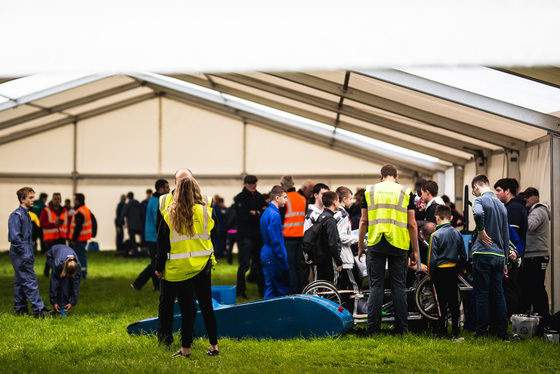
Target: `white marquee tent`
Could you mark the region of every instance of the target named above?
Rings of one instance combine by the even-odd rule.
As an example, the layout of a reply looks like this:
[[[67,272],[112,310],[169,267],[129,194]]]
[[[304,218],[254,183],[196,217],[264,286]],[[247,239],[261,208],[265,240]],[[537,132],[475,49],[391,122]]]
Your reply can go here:
[[[400,168],[402,184],[412,185],[418,177],[435,178],[443,192],[460,203],[464,187],[476,173],[486,172],[492,182],[502,177],[518,177],[522,189],[534,185],[552,208],[552,279],[554,309],[560,309],[560,276],[554,274],[560,267],[560,200],[555,192],[560,182],[560,98],[559,49],[553,48],[560,34],[556,26],[559,4],[548,0],[479,2],[455,4],[439,1],[424,3],[406,1],[394,4],[366,1],[285,2],[280,6],[251,1],[198,3],[171,1],[158,6],[145,1],[99,2],[87,9],[65,0],[55,6],[41,2],[7,4],[3,9],[0,83],[0,124],[0,215],[6,217],[16,205],[15,190],[29,184],[38,192],[61,192],[64,198],[81,191],[100,222],[99,242],[102,248],[113,248],[115,206],[121,193],[132,191],[141,199],[157,177],[171,178],[178,167],[190,167],[208,194],[220,193],[228,202],[241,188],[241,177],[247,173],[259,175],[259,189],[266,192],[285,172],[295,175],[298,184],[309,178],[335,187],[342,184],[354,188],[374,182],[381,163],[392,162]],[[71,72],[78,70],[128,72],[82,74],[30,91],[34,77],[11,80],[39,72]],[[447,69],[422,69],[426,65],[446,65]],[[6,237],[6,225],[0,227],[0,236]],[[502,66],[497,70],[473,65]],[[158,71],[163,75],[131,71]],[[5,240],[0,249],[9,247]]]

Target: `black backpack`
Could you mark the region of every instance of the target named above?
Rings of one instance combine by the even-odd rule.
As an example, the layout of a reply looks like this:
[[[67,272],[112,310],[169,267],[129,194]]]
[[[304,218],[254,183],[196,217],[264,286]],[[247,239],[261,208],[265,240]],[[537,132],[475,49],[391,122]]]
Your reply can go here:
[[[324,219],[325,216],[321,215],[315,221],[311,218],[312,226],[307,229],[304,233],[302,244],[303,253],[305,262],[310,265],[318,263],[324,256],[324,252],[321,245],[321,238]]]

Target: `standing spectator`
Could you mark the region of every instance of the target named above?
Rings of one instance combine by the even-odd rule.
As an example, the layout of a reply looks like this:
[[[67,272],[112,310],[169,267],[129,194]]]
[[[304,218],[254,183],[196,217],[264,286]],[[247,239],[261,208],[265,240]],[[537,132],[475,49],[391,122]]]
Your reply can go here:
[[[353,276],[354,260],[354,256],[351,247],[352,245],[356,245],[358,241],[358,236],[353,234],[352,233],[350,217],[346,209],[350,209],[352,205],[352,199],[353,195],[351,190],[346,187],[342,186],[335,189],[339,199],[339,209],[334,213],[334,218],[337,223],[337,227],[341,245],[340,254],[342,262],[342,269],[339,284],[339,288],[343,290],[351,290],[358,292],[359,288]],[[349,303],[350,299],[345,302]]]
[[[451,209],[452,215],[452,219],[451,223],[454,228],[456,228],[464,225],[464,217],[462,213],[457,210],[455,204],[451,202],[450,198],[446,195],[442,195],[442,200],[444,201],[445,205],[449,206]]]
[[[262,239],[260,231],[260,219],[266,207],[266,203],[263,197],[257,190],[257,186],[258,178],[253,175],[248,175],[244,177],[244,188],[235,198],[237,229],[239,266],[237,274],[237,296],[247,299],[245,273],[251,268],[255,275],[258,287],[259,296],[264,298],[264,276],[260,259],[260,254],[262,246]]]
[[[136,199],[135,201],[133,192],[129,192],[127,195],[128,201],[120,215],[117,224],[122,226],[126,216],[126,224],[130,241],[129,256],[137,253],[139,244],[136,240],[136,235],[142,236],[142,231],[145,219],[144,210],[141,204]]]
[[[225,218],[225,225],[227,230],[226,249],[226,256],[228,264],[232,265],[233,261],[233,248],[237,240],[237,232],[236,213],[235,202],[226,209]]]
[[[161,291],[159,308],[158,337],[159,342],[169,347],[173,341],[172,335],[174,302],[177,298],[181,313],[181,349],[171,357],[189,357],[193,340],[194,320],[196,316],[195,299],[198,299],[210,343],[207,355],[218,356],[217,323],[212,304],[211,281],[211,269],[216,263],[213,252],[211,236],[215,234],[215,223],[211,205],[211,197],[202,195],[198,184],[188,169],[182,169],[177,172],[175,181],[176,187],[172,193],[164,195],[160,200],[160,212],[162,220],[158,228],[158,253],[156,257],[156,274],[161,280]]]
[[[466,261],[467,257],[462,236],[451,224],[451,208],[445,205],[438,205],[436,209],[435,214],[437,225],[437,230],[431,235],[430,240],[428,263],[428,274],[434,290],[437,296],[436,301],[438,304],[438,322],[436,332],[436,337],[443,337],[447,335],[447,308],[449,307],[452,318],[452,336],[457,338],[460,330],[459,321],[459,302],[457,296],[457,285],[458,269],[460,261]]]
[[[46,193],[42,192],[43,193],[40,193],[39,199],[34,201],[34,205],[33,206],[30,210],[31,213],[35,214],[38,219],[40,219],[42,212],[46,206],[46,201],[47,203],[48,196]],[[40,229],[39,232],[38,240],[39,239],[41,249],[41,253],[45,254],[46,253],[42,232],[42,226],[41,228],[39,224]]]
[[[121,195],[120,200],[117,206],[116,211],[115,225],[117,233],[116,238],[116,251],[120,251],[124,250],[124,238],[123,223],[119,223],[119,219],[126,204],[126,195],[122,194],[124,195]]]
[[[419,207],[416,215],[416,219],[436,223],[435,212],[438,205],[442,205],[445,203],[441,197],[437,196],[439,188],[436,182],[432,180],[428,180],[422,184],[421,191],[421,203]]]
[[[32,230],[32,225],[29,211],[34,203],[35,193],[33,189],[29,187],[24,187],[17,191],[18,201],[20,205],[10,216],[8,222],[8,239],[11,244],[9,254],[14,270],[14,308],[16,315],[21,315],[28,314],[27,303],[27,298],[31,302],[33,313],[36,318],[43,316],[49,312],[40,296],[39,291],[37,278],[33,268],[35,260],[33,251]]]
[[[92,238],[93,228],[93,222],[91,212],[85,204],[85,196],[79,192],[74,195],[75,213],[72,218],[69,231],[69,239],[71,248],[76,252],[81,266],[81,275],[82,279],[87,279],[87,275],[88,271],[87,266],[87,254],[86,249],[87,241]]]
[[[518,184],[516,180],[511,178],[505,178],[497,181],[494,185],[497,198],[505,205],[507,212],[509,226],[513,228],[520,240],[526,244],[526,239],[528,223],[527,212],[525,205],[525,198],[521,195],[517,195]],[[516,314],[522,312],[519,308],[520,297],[520,293],[518,277],[518,254],[514,251],[510,251],[508,258],[508,270],[507,277],[503,279],[504,294],[506,301],[508,319],[512,314]]]
[[[314,184],[312,180],[306,180],[301,186],[299,190],[297,192],[304,197],[308,202],[311,197],[313,192],[313,190]]]
[[[54,244],[66,244],[67,232],[67,211],[61,204],[62,201],[60,193],[54,193],[52,199],[51,203],[48,204],[42,212],[40,218],[41,226],[43,229],[43,241],[46,254]],[[45,277],[49,277],[49,269],[51,269],[46,262],[44,272]]]
[[[68,246],[61,244],[53,245],[47,254],[47,264],[52,270],[49,289],[49,297],[55,311],[60,313],[62,310],[67,311],[72,307],[76,305],[78,301],[80,280],[81,280],[80,264],[74,251]]]
[[[280,207],[280,214],[283,219],[283,228],[284,242],[288,258],[290,282],[290,292],[293,294],[301,293],[303,289],[303,254],[302,250],[303,232],[307,202],[306,198],[295,191],[293,179],[291,175],[286,175],[281,178],[280,185],[287,190],[287,201],[284,207]]]
[[[322,194],[322,200],[324,208],[318,221],[322,226],[321,231],[320,246],[324,257],[317,259],[316,274],[315,280],[326,280],[331,282],[336,285],[338,282],[339,275],[342,270],[342,261],[340,253],[340,239],[336,222],[334,218],[334,212],[339,209],[338,195],[332,191],[327,191]]]
[[[473,202],[473,212],[478,232],[478,236],[472,245],[473,261],[472,265],[474,286],[476,293],[476,307],[477,323],[475,337],[484,337],[488,335],[488,326],[490,319],[490,310],[494,310],[492,320],[496,323],[495,334],[502,339],[507,339],[507,313],[505,299],[503,291],[503,278],[507,271],[507,264],[509,252],[509,233],[507,211],[503,204],[499,201],[491,190],[488,179],[485,175],[479,174],[473,178],[471,185],[473,193],[476,197]],[[492,309],[488,300],[492,300]]]
[[[147,208],[148,204],[151,199],[153,192],[151,189],[147,189],[146,192],[146,199],[141,202],[141,204],[144,210],[144,216],[146,216]],[[142,223],[142,248],[145,248],[147,245],[145,237],[145,220],[143,220]]]
[[[159,284],[159,279],[155,274],[155,266],[157,250],[157,232],[156,219],[159,203],[159,197],[165,194],[169,193],[169,183],[163,179],[158,179],[155,184],[155,190],[148,203],[146,212],[145,229],[145,236],[149,251],[151,261],[131,285],[132,289],[139,290],[151,279],[155,291],[160,289]]]
[[[318,217],[322,214],[324,207],[322,197],[325,192],[329,191],[329,187],[322,183],[317,183],[313,188],[312,196],[309,202],[307,214],[306,213],[304,224],[304,232],[315,223]]]
[[[523,312],[531,310],[531,306],[534,313],[537,313],[545,319],[550,315],[548,297],[545,285],[545,277],[546,271],[549,261],[549,248],[548,244],[549,236],[549,222],[551,214],[547,205],[539,200],[539,191],[533,187],[528,187],[523,194],[526,200],[526,206],[529,211],[528,218],[528,224],[527,241],[525,249],[520,277],[520,284],[522,292],[522,305],[521,309]]]
[[[369,275],[370,289],[370,295],[368,301],[368,313],[367,334],[375,334],[381,332],[381,319],[384,290],[385,267],[387,261],[391,282],[391,290],[395,311],[395,333],[403,333],[408,331],[408,315],[405,289],[409,258],[408,253],[411,246],[410,262],[411,266],[416,263],[418,251],[417,226],[415,216],[414,194],[411,189],[399,185],[397,170],[395,166],[388,164],[382,167],[380,172],[381,182],[366,187],[365,198],[362,208],[362,216],[360,220],[358,248],[359,248],[358,259],[366,252],[364,245],[366,232],[368,236],[367,243],[367,270]]]
[[[220,195],[215,195],[213,201],[213,205],[212,207],[217,219],[218,229],[218,235],[213,242],[215,253],[216,258],[222,258],[226,257],[226,244],[227,238],[226,215],[227,210],[225,206],[224,200]]]
[[[350,214],[351,226],[352,230],[357,230],[359,227],[359,223],[361,216],[362,206],[365,194],[365,189],[359,188],[354,196],[355,201],[348,210],[349,216]]]
[[[268,299],[280,296],[290,294],[290,284],[289,267],[286,250],[284,243],[283,230],[279,209],[285,205],[287,201],[287,193],[284,187],[276,185],[272,189],[270,193],[271,201],[268,207],[262,215],[260,223],[260,228],[264,244],[261,253],[261,259],[266,285],[264,299]]]

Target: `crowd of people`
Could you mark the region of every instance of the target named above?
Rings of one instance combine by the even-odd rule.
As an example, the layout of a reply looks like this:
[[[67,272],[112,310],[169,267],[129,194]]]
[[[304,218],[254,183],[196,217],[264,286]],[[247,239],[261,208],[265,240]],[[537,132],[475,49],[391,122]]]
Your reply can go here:
[[[120,200],[115,221],[118,251],[124,246],[122,233],[126,223],[130,249],[135,251],[139,245],[149,249],[150,262],[130,286],[139,291],[151,279],[154,290],[160,291],[158,339],[168,347],[172,342],[173,304],[177,298],[182,314],[182,347],[173,357],[189,357],[196,312],[195,299],[199,302],[210,341],[209,355],[218,355],[216,320],[211,301],[211,271],[218,257],[225,257],[231,264],[233,243],[238,247],[237,298],[248,299],[246,281],[256,282],[260,297],[265,299],[302,292],[305,285],[314,280],[327,280],[340,289],[358,292],[362,286],[356,282],[357,261],[365,261],[369,282],[367,334],[380,334],[386,270],[388,269],[395,321],[393,333],[408,332],[408,308],[405,290],[408,271],[413,268],[427,273],[437,296],[439,319],[433,330],[438,337],[448,336],[447,309],[451,312],[451,335],[456,338],[460,333],[458,304],[455,286],[459,268],[470,257],[474,284],[472,327],[477,338],[492,334],[507,340],[507,323],[512,314],[531,310],[545,318],[550,316],[544,280],[549,257],[548,240],[549,208],[539,200],[539,191],[531,186],[521,193],[516,179],[499,179],[492,188],[486,175],[478,175],[472,180],[473,210],[476,227],[471,248],[466,248],[459,230],[465,219],[446,196],[439,196],[437,182],[430,180],[420,182],[416,191],[399,183],[397,168],[388,164],[381,168],[379,182],[353,192],[343,185],[331,190],[326,184],[305,181],[296,192],[294,177],[285,174],[266,196],[257,191],[257,176],[245,175],[243,189],[234,199],[234,204],[227,209],[222,198],[205,196],[189,169],[180,169],[175,176],[175,188],[171,191],[167,181],[160,178],[141,204],[131,191]],[[27,314],[27,299],[31,302],[35,317],[68,310],[78,302],[80,279],[87,279],[86,243],[95,235],[96,222],[81,193],[75,194],[73,207],[68,199],[63,207],[60,193],[54,193],[49,204],[45,193],[36,202],[34,189],[25,187],[17,191],[19,206],[9,217],[10,256],[14,269],[14,308],[17,315]],[[51,277],[49,297],[55,311],[48,310],[39,294],[37,278],[33,270],[35,241],[38,237],[47,259],[45,275]],[[314,227],[319,234],[312,264],[304,260],[305,233]],[[348,309],[353,301],[345,300]]]

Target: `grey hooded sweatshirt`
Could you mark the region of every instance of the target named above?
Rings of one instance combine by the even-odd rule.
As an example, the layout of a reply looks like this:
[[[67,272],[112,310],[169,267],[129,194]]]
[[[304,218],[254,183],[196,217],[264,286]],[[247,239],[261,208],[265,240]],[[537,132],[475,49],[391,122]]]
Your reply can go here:
[[[549,246],[548,242],[549,238],[549,232],[550,210],[546,204],[539,202],[534,205],[529,209],[528,216],[528,222],[527,241],[523,258],[544,257],[549,256]]]

